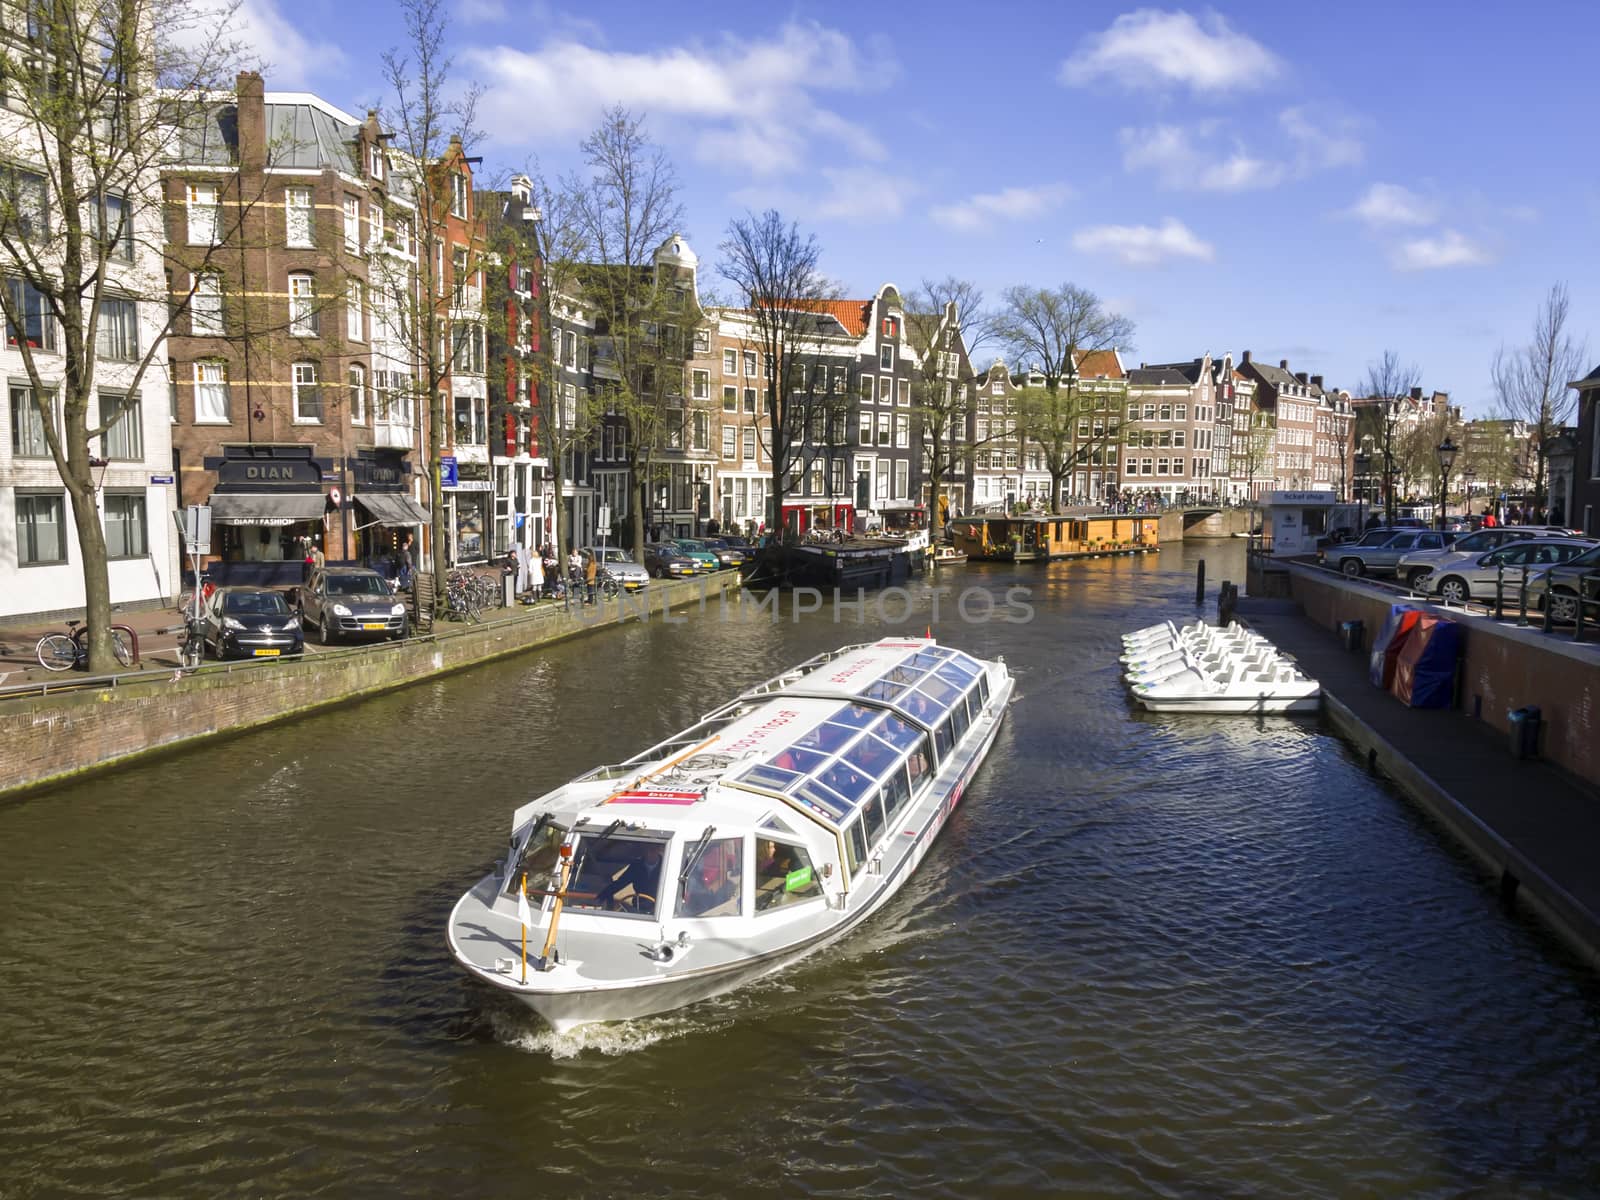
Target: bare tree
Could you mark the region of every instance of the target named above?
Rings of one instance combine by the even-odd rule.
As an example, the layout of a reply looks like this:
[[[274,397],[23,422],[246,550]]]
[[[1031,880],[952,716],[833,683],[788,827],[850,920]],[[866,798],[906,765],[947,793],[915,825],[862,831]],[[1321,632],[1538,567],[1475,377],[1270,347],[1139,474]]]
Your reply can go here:
[[[1067,282],[1054,290],[1014,286],[1002,293],[1002,307],[993,320],[994,335],[1025,377],[1036,376],[1042,383],[1024,387],[1017,400],[1017,429],[1023,440],[1037,443],[1052,481],[1051,512],[1059,512],[1062,483],[1075,467],[1088,459],[1096,448],[1121,441],[1121,420],[1106,420],[1101,441],[1077,439],[1078,420],[1089,415],[1096,397],[1084,397],[1078,386],[1077,366],[1082,356],[1095,351],[1130,348],[1135,326],[1129,318],[1109,312],[1094,293]]]
[[[1414,364],[1402,364],[1398,353],[1392,349],[1384,351],[1379,360],[1369,364],[1364,386],[1366,396],[1376,402],[1364,407],[1370,415],[1361,432],[1373,439],[1375,453],[1381,454],[1384,461],[1384,483],[1385,523],[1393,527],[1396,517],[1395,473],[1401,465],[1400,435],[1411,394],[1420,381],[1420,369]]]
[[[937,541],[944,516],[939,500],[941,489],[973,455],[976,445],[968,430],[969,404],[975,382],[971,356],[989,339],[990,315],[983,309],[984,293],[971,281],[948,276],[937,282],[925,279],[909,299],[906,311],[906,330],[920,360],[912,384],[913,421],[917,422],[929,487],[929,516],[931,535]]]
[[[1502,347],[1496,351],[1490,368],[1497,414],[1526,423],[1531,428],[1535,442],[1534,505],[1541,508],[1545,505],[1550,444],[1562,426],[1572,419],[1576,398],[1567,384],[1581,377],[1587,366],[1587,346],[1569,333],[1570,303],[1565,283],[1552,285],[1536,315],[1530,343],[1511,350]]]
[[[94,471],[109,458],[104,440],[123,422],[123,437],[136,435],[140,410],[129,402],[149,376],[165,379],[166,334],[188,310],[189,296],[174,295],[163,268],[167,241],[160,167],[177,156],[191,125],[187,112],[231,91],[241,56],[230,9],[187,0],[79,0],[6,6],[9,31],[0,47],[0,73],[6,100],[0,119],[8,161],[0,169],[0,311],[28,382],[30,435],[45,446],[69,498],[82,561],[90,670],[114,670],[107,550]],[[189,260],[205,268],[225,240],[221,215],[212,245]],[[243,220],[243,199],[232,218]]]
[[[427,455],[430,483],[434,595],[443,597],[448,566],[443,487],[443,462],[448,416],[445,405],[459,343],[451,327],[451,311],[444,298],[463,282],[454,278],[463,266],[467,275],[482,268],[485,247],[480,237],[468,242],[468,262],[457,262],[450,227],[457,177],[463,166],[464,148],[480,138],[474,123],[479,92],[476,84],[460,88],[451,78],[453,59],[447,49],[447,7],[443,0],[400,0],[407,41],[381,54],[382,76],[390,97],[382,118],[393,134],[394,170],[400,177],[391,185],[391,220],[414,223],[415,262],[378,251],[372,261],[374,286],[383,288],[399,341],[419,374],[412,381],[412,393],[428,412]]]
[[[813,234],[802,235],[794,222],[786,223],[775,209],[757,216],[750,214],[730,221],[721,249],[720,273],[734,288],[764,366],[767,439],[771,470],[770,509],[765,523],[776,529],[783,507],[786,480],[806,467],[806,432],[832,402],[833,392],[816,388],[816,370],[804,370],[806,357],[819,358],[822,304],[836,293],[819,269],[820,248]]]
[[[642,561],[646,511],[657,468],[657,451],[683,439],[685,362],[688,338],[700,320],[693,296],[673,269],[658,263],[658,252],[680,229],[683,219],[675,169],[663,150],[650,140],[642,121],[620,106],[607,110],[599,126],[581,143],[590,175],[567,181],[573,224],[591,259],[578,270],[579,294],[597,313],[594,375],[605,406],[624,418],[629,429],[623,456],[637,492],[629,514],[631,548],[637,561]]]

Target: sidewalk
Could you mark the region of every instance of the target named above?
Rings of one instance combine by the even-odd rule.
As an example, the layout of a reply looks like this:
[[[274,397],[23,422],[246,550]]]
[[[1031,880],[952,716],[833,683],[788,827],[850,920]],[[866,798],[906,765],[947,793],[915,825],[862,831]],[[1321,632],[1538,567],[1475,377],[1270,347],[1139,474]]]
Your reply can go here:
[[[1600,846],[1600,799],[1572,776],[1538,760],[1514,759],[1506,735],[1460,711],[1411,709],[1369,683],[1367,654],[1345,652],[1337,638],[1282,601],[1239,600],[1238,618],[1272,641],[1321,684],[1328,719],[1371,765],[1386,774],[1496,870],[1504,896],[1520,891],[1594,961],[1600,958],[1600,874],[1594,857]]]

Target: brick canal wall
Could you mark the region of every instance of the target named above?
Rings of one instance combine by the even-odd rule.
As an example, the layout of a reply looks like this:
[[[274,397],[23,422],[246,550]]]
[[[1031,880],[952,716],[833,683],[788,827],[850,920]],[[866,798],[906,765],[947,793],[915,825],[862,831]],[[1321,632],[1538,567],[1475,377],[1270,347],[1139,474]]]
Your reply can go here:
[[[723,572],[715,577],[651,584],[645,597],[624,597],[580,610],[548,605],[477,625],[436,624],[435,633],[402,643],[342,648],[304,655],[301,659],[208,666],[193,673],[149,672],[119,679],[117,685],[10,699],[0,704],[0,796],[123,764],[134,758],[187,746],[209,737],[236,733],[415,683],[557,641],[639,620],[662,621],[671,609],[737,602],[738,572]]]
[[[1538,625],[1521,628],[1396,595],[1367,584],[1309,566],[1289,564],[1288,571],[1291,594],[1311,620],[1335,632],[1343,621],[1360,619],[1364,626],[1363,647],[1369,650],[1393,603],[1407,603],[1462,623],[1465,632],[1459,694],[1461,707],[1497,730],[1509,733],[1508,712],[1535,704],[1541,709],[1540,754],[1590,784],[1600,785],[1600,650],[1594,644],[1576,645],[1570,639],[1570,631],[1545,635]]]

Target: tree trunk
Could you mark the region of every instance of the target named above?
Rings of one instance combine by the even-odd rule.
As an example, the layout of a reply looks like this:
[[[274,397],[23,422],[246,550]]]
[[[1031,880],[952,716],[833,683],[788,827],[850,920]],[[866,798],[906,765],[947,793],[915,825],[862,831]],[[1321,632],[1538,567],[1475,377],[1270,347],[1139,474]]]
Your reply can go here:
[[[553,551],[559,558],[564,552],[563,530],[565,525],[563,492],[564,480],[562,469],[563,455],[553,447],[551,454],[551,471],[553,490],[551,519],[551,543]],[[537,548],[542,550],[542,544]]]
[[[107,552],[93,484],[72,478],[67,483],[83,566],[86,638],[89,653],[88,670],[93,674],[110,674],[120,666],[112,650],[111,621]]]
[[[430,465],[432,510],[433,571],[436,597],[443,597],[446,593],[448,568],[446,550],[446,532],[442,478],[443,427],[445,416],[442,394],[436,385],[430,388],[430,425],[428,439],[428,460]]]

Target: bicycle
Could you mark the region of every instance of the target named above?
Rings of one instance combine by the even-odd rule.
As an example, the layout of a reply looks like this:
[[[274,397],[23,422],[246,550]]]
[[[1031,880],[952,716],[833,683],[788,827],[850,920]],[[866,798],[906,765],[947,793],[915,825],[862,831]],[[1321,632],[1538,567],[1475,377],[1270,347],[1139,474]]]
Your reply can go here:
[[[89,654],[87,641],[88,627],[76,620],[68,620],[68,633],[51,633],[41,637],[36,645],[36,657],[42,667],[51,672],[65,671],[87,663]],[[132,666],[134,662],[132,647],[133,631],[127,625],[112,625],[113,652],[122,666]]]
[[[180,665],[185,668],[196,668],[204,662],[206,651],[202,623],[191,615],[186,617],[185,623],[177,629],[178,639],[177,643]]]

